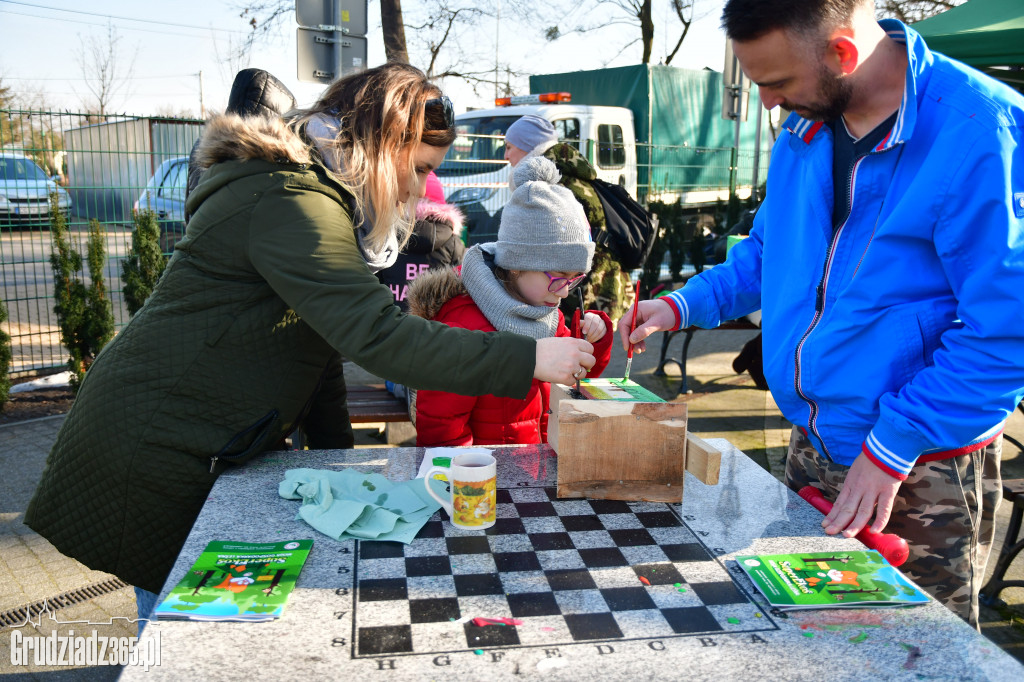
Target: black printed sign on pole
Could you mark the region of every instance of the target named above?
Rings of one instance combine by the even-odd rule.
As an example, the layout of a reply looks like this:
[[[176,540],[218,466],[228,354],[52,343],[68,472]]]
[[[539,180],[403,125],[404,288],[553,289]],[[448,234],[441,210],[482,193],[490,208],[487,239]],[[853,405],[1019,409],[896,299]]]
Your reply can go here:
[[[329,83],[343,75],[367,67],[367,0],[296,0],[297,40],[297,78],[306,82]]]

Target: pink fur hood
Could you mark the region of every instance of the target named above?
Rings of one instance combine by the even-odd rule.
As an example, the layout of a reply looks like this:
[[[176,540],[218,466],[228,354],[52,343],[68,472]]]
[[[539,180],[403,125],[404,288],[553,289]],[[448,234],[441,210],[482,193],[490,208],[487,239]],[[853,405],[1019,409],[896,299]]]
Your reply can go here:
[[[461,235],[464,222],[464,215],[456,206],[448,204],[439,204],[426,199],[421,199],[416,206],[415,217],[416,221],[425,220],[450,224],[455,235],[457,236]]]

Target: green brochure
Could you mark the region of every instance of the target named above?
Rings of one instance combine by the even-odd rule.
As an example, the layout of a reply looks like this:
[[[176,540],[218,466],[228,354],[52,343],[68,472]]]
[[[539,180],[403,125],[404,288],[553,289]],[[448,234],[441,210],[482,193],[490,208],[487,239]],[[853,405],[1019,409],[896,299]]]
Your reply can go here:
[[[307,539],[270,543],[246,543],[226,541],[210,542],[187,573],[154,612],[156,619],[182,619],[208,621],[263,621],[276,619],[280,616],[314,541]]]
[[[783,610],[796,609],[911,606],[928,603],[929,597],[886,561],[878,551],[859,551],[737,556],[736,561],[772,605]]]

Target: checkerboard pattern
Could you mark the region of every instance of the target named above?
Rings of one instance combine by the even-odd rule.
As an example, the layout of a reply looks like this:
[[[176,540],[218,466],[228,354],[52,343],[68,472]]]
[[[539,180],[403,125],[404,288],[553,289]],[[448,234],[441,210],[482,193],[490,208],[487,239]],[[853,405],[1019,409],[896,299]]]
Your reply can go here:
[[[416,654],[511,646],[549,646],[579,642],[708,634],[732,630],[773,629],[773,624],[755,618],[756,607],[667,504],[597,500],[558,500],[555,488],[523,487],[497,490],[497,524],[483,532],[462,530],[434,516],[410,545],[386,542],[358,542],[355,557],[355,655]],[[478,625],[454,622],[469,617],[522,619],[523,625]]]

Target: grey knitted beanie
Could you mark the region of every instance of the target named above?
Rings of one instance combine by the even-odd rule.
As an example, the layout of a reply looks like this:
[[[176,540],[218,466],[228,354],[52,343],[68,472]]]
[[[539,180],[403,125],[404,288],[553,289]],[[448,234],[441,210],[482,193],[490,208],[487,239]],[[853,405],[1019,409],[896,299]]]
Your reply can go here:
[[[588,272],[591,266],[594,249],[590,227],[582,207],[571,191],[557,184],[560,176],[556,167],[550,160],[542,157],[526,157],[513,171],[514,190],[510,199],[503,209],[495,250],[495,264],[507,270],[553,271],[562,272]]]
[[[535,115],[528,114],[521,117],[511,124],[507,130],[505,138],[508,143],[526,152],[530,152],[543,143],[549,146],[558,141],[558,136],[552,124],[547,120]]]

